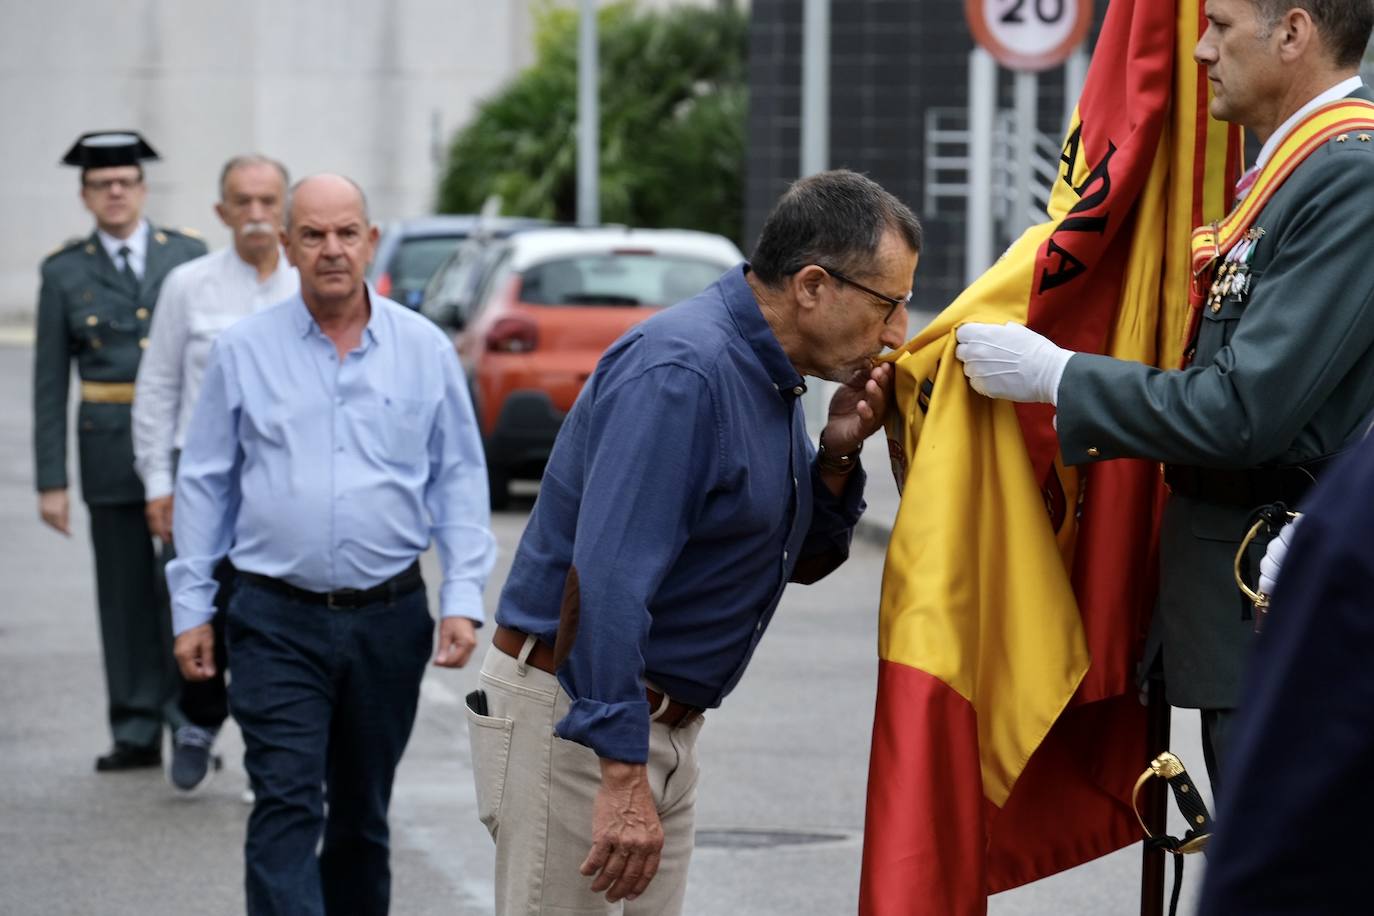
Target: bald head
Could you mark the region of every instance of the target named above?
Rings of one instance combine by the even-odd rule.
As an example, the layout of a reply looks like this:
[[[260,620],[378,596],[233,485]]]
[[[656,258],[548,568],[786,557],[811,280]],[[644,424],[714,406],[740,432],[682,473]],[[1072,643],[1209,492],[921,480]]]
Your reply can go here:
[[[289,189],[285,214],[285,230],[290,233],[298,199],[307,204],[316,202],[317,198],[332,203],[342,203],[347,200],[357,207],[359,215],[365,224],[369,223],[367,200],[361,186],[346,176],[333,173],[320,173],[300,179]]]
[[[290,188],[282,241],[289,260],[299,271],[302,296],[312,311],[336,312],[367,304],[363,273],[374,253],[378,232],[368,219],[365,195],[357,183],[342,175],[322,174],[302,179]]]

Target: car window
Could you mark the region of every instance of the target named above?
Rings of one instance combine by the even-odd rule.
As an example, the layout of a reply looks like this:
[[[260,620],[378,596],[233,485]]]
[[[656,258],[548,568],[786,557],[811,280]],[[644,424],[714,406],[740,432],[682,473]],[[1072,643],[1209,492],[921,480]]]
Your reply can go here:
[[[454,250],[461,238],[454,236],[440,237],[418,237],[403,239],[392,262],[392,288],[406,290],[422,289],[438,267]]]
[[[453,254],[444,267],[431,281],[431,285],[434,289],[434,295],[447,301],[456,301],[469,290],[472,270],[477,262],[476,251],[460,249]]]
[[[523,272],[520,299],[525,303],[551,305],[583,305],[668,306],[697,294],[714,282],[728,265],[689,256],[673,256],[648,253],[622,252],[555,259],[531,266]]]
[[[482,266],[478,268],[481,272],[481,277],[472,298],[474,306],[469,317],[473,317],[483,311],[498,292],[504,288],[513,272],[511,266],[511,251],[508,246],[491,253],[490,257],[483,259]]]

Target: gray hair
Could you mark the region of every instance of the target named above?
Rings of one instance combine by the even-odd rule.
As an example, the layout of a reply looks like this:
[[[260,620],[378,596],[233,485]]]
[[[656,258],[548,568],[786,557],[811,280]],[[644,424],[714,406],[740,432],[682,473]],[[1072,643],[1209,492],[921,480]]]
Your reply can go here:
[[[295,198],[301,186],[312,179],[322,177],[333,177],[341,179],[351,185],[358,195],[361,207],[363,220],[366,225],[370,225],[369,208],[365,193],[360,185],[349,177],[335,173],[318,173],[302,178],[289,187],[284,214],[284,226],[287,233],[291,231]]]
[[[221,200],[224,199],[227,189],[227,181],[230,175],[234,170],[251,165],[265,165],[276,169],[281,176],[283,187],[289,186],[290,182],[288,171],[284,165],[276,160],[258,153],[235,155],[227,161],[221,170],[219,182]]]
[[[749,264],[762,283],[775,287],[786,277],[811,264],[824,265],[844,273],[861,276],[871,273],[874,260],[885,233],[894,230],[913,252],[920,252],[924,235],[918,220],[907,206],[871,179],[850,170],[831,170],[797,180],[780,199],[765,222]]]
[[[1359,66],[1374,30],[1374,0],[1252,0],[1257,16],[1264,25],[1266,34],[1275,27],[1284,14],[1293,9],[1304,9],[1312,19],[1325,47],[1336,66],[1345,69]]]

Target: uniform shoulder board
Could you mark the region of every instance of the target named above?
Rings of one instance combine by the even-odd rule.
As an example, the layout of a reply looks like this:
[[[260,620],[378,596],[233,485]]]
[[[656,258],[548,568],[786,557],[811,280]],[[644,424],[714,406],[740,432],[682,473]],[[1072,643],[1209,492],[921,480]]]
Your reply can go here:
[[[82,237],[72,237],[67,240],[52,250],[44,257],[44,262],[56,256],[81,245],[86,240]]]
[[[1359,148],[1367,150],[1374,149],[1374,131],[1366,130],[1361,130],[1338,134],[1328,140],[1328,145],[1339,145],[1346,148]]]
[[[195,240],[203,240],[203,234],[193,228],[185,227],[180,227],[174,229],[168,230],[174,233],[182,235]]]

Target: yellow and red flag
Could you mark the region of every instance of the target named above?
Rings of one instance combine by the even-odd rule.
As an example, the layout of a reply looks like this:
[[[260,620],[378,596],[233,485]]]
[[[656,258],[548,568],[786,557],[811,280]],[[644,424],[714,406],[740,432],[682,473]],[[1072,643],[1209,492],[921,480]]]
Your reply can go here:
[[[1111,0],[1067,140],[1045,223],[1027,230],[996,264],[896,355],[896,407],[887,432],[903,495],[888,552],[880,611],[879,670],[859,911],[865,914],[984,914],[987,895],[1072,867],[1139,839],[1128,796],[1135,777],[1146,764],[1145,719],[1134,678],[1154,599],[1156,523],[1162,493],[1158,465],[1123,459],[1075,469],[1060,462],[1050,407],[988,400],[970,390],[954,352],[954,328],[967,321],[1022,322],[1066,347],[1169,367],[1180,365],[1189,321],[1190,232],[1226,213],[1240,165],[1241,134],[1207,115],[1208,83],[1191,52],[1205,24],[1197,0]]]

